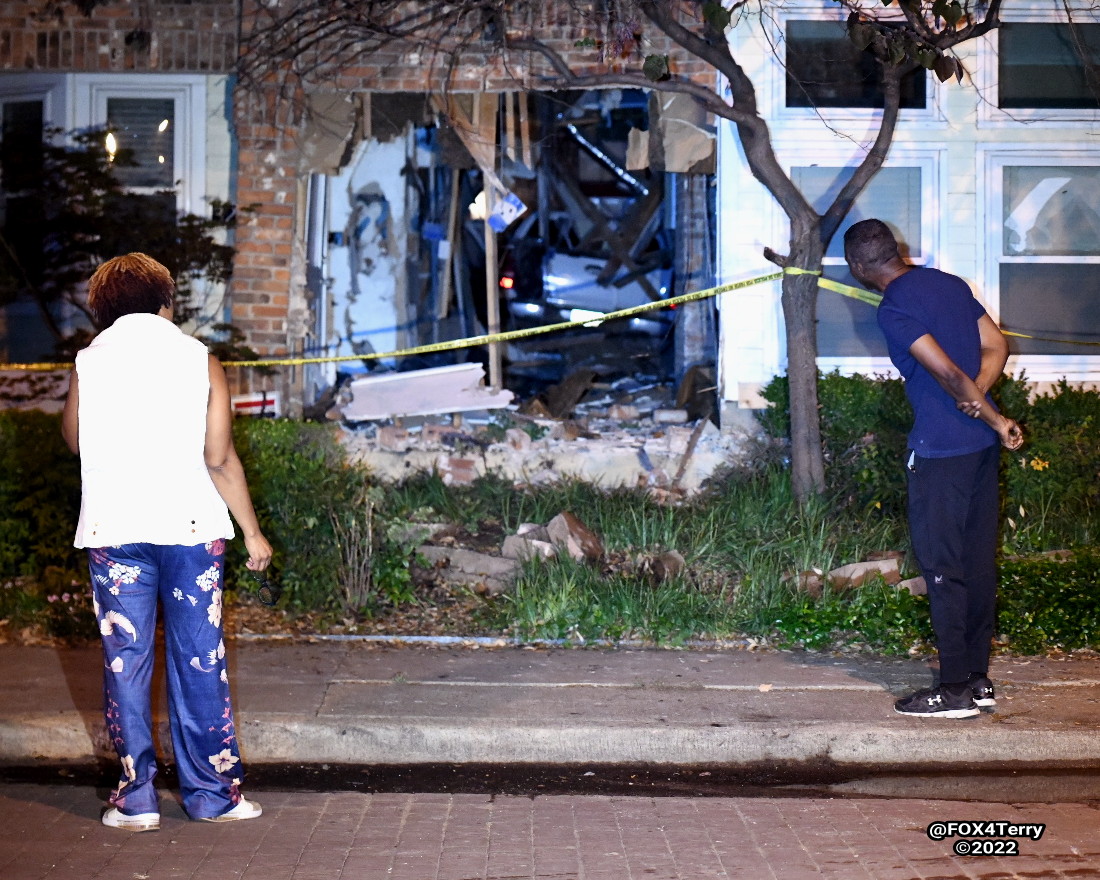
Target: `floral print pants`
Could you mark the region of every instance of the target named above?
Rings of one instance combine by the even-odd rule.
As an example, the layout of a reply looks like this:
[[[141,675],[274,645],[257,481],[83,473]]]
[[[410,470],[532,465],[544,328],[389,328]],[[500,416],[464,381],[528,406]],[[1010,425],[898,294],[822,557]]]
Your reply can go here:
[[[222,603],[224,539],[194,546],[171,546],[140,543],[88,550],[95,610],[104,652],[104,707],[108,734],[122,762],[122,774],[110,802],[126,815],[160,811],[153,782],[157,771],[152,730],[151,691],[158,603],[162,606],[171,737],[184,808],[192,819],[212,818],[229,811],[240,799],[238,787],[243,777],[230,699],[222,627]]]

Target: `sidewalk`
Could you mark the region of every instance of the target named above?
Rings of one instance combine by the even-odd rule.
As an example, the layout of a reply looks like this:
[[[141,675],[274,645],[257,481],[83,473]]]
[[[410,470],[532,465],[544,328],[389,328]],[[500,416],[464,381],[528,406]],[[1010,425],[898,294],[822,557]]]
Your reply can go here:
[[[893,698],[932,681],[925,662],[737,650],[549,649],[387,646],[356,641],[235,640],[228,645],[239,739],[248,764],[350,764],[489,763],[712,765],[725,768],[860,768],[912,772],[965,766],[968,771],[1058,768],[1095,768],[1100,760],[1100,659],[996,660],[990,673],[998,688],[997,711],[962,721],[906,718],[891,711]],[[113,758],[102,731],[100,649],[0,646],[0,763],[21,766]]]
[[[963,880],[967,878],[1073,880],[1096,876],[1096,808],[1086,804],[963,804],[929,800],[759,798],[516,796],[329,792],[261,792],[264,815],[250,822],[215,825],[187,821],[177,801],[166,795],[161,802],[161,831],[151,834],[126,833],[100,825],[101,793],[78,786],[0,785],[0,875],[7,880],[227,880],[636,880]],[[930,840],[926,831],[932,823],[956,821],[1045,825],[1042,837],[979,841],[1006,855],[955,855],[957,845],[971,846],[972,837]]]

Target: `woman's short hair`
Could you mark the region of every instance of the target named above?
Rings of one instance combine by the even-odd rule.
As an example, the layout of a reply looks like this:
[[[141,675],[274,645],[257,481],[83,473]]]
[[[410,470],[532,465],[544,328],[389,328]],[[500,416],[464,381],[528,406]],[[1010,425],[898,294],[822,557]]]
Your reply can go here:
[[[162,307],[172,307],[175,289],[174,279],[167,268],[148,255],[135,252],[111,259],[100,265],[93,274],[88,285],[88,306],[98,324],[103,328],[110,327],[120,316],[136,313],[156,314]]]
[[[854,260],[869,268],[885,264],[900,256],[898,244],[893,232],[883,221],[876,219],[867,219],[853,224],[846,232],[844,238],[845,257]]]

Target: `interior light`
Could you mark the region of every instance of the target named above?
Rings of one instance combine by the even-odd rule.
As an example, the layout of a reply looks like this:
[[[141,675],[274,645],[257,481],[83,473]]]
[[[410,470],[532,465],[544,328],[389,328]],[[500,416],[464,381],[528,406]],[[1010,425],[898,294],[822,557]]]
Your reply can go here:
[[[163,119],[159,124],[157,129],[159,133],[165,132],[168,128],[170,124],[169,119]]]
[[[159,155],[158,158],[158,163],[163,164],[165,163],[165,158],[163,155]]]
[[[469,205],[468,211],[470,219],[475,220],[483,220],[487,217],[486,210],[486,196],[484,190],[475,197],[474,202]]]
[[[113,133],[108,132],[105,137],[104,145],[108,155],[109,161],[113,161],[117,152],[118,146],[117,141]]]
[[[572,322],[583,322],[583,326],[588,327],[598,327],[606,315],[602,312],[584,309],[574,308],[569,311],[568,316],[568,320]]]

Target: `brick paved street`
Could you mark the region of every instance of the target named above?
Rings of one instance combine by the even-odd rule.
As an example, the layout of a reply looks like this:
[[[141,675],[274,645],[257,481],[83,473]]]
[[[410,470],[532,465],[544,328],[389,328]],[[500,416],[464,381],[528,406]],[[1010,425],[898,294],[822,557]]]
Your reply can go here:
[[[1091,805],[1012,805],[931,800],[552,796],[526,797],[477,795],[266,792],[256,795],[266,810],[259,820],[222,825],[188,822],[172,795],[164,794],[160,833],[131,834],[99,825],[100,792],[85,786],[0,785],[0,876],[6,880],[227,880],[371,880],[491,880],[665,880],[695,878],[925,880],[953,878],[1100,878],[1100,811]],[[929,823],[940,820],[1046,823],[1041,840],[1020,839],[1018,857],[952,856],[953,838],[932,842],[924,832]]]

